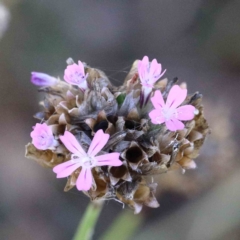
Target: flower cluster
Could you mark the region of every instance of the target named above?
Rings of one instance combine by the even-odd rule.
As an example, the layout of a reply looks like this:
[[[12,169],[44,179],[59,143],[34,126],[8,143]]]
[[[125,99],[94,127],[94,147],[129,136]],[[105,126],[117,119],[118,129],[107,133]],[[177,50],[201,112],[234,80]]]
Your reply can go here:
[[[118,87],[113,86],[106,75],[101,71],[91,67],[80,61],[76,64],[72,61],[64,71],[64,81],[55,78],[44,73],[32,72],[31,83],[41,87],[40,91],[46,94],[45,100],[42,104],[44,110],[34,115],[42,122],[35,125],[31,134],[32,142],[26,146],[26,156],[35,160],[43,166],[51,167],[58,178],[68,178],[64,191],[68,191],[75,186],[79,191],[83,191],[91,200],[98,199],[114,199],[130,206],[137,213],[141,211],[143,205],[151,207],[158,207],[159,205],[154,195],[157,184],[149,180],[148,176],[152,176],[175,169],[182,169],[182,171],[196,167],[195,160],[209,130],[208,125],[203,115],[203,108],[201,104],[202,95],[197,92],[188,96],[185,82],[177,86],[177,78],[170,81],[160,79],[166,70],[162,71],[162,67],[155,58],[151,63],[146,55],[142,60],[136,60],[133,65],[122,86]]]

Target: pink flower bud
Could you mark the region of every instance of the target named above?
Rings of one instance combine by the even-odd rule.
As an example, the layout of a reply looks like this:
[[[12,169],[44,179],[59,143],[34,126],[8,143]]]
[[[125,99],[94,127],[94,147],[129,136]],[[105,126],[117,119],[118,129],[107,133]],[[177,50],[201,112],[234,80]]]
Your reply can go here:
[[[44,73],[36,72],[32,72],[31,81],[34,85],[41,86],[51,86],[56,84],[58,80],[56,78]]]
[[[32,142],[33,144],[37,149],[44,150],[52,148],[56,145],[56,141],[54,138],[51,128],[45,123],[41,124],[37,123],[33,128],[33,130],[30,135],[32,138]]]

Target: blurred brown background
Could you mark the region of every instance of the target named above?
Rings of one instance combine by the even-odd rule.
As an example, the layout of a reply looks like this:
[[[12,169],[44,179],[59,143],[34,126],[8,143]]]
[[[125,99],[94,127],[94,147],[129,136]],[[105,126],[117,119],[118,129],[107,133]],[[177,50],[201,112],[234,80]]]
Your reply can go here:
[[[158,60],[167,70],[165,76],[171,79],[177,76],[180,81],[187,81],[190,92],[199,91],[204,94],[205,114],[209,121],[212,131],[197,161],[198,168],[183,175],[177,172],[173,172],[159,176],[158,198],[161,204],[159,209],[144,209],[142,215],[144,222],[140,229],[128,239],[205,240],[240,239],[240,194],[239,141],[240,127],[239,123],[240,75],[240,0],[156,0],[146,1],[142,0],[102,1],[16,0],[0,1],[0,127],[0,239],[36,240],[71,239],[89,200],[81,193],[74,190],[67,193],[62,192],[67,179],[57,180],[51,170],[43,168],[33,161],[24,158],[25,144],[29,142],[31,127],[37,122],[31,116],[39,110],[38,102],[44,96],[37,93],[37,88],[30,83],[30,71],[46,72],[51,75],[62,77],[66,65],[65,60],[69,57],[81,60],[106,72],[111,80],[116,84],[121,84],[133,61],[147,55]],[[103,210],[94,236],[95,240],[123,210],[118,202],[107,202]],[[116,240],[121,240],[121,236],[116,236]]]

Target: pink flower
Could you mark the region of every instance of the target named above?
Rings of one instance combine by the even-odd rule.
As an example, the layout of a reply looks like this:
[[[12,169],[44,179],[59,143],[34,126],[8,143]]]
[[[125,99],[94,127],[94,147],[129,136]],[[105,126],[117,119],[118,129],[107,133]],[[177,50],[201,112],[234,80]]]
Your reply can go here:
[[[155,82],[167,71],[165,69],[162,73],[162,67],[160,63],[158,63],[156,59],[153,59],[151,63],[149,63],[149,58],[146,56],[144,56],[142,60],[138,62],[138,72],[140,80],[142,85],[143,103],[145,103],[154,86]]]
[[[50,86],[54,85],[59,81],[56,78],[44,73],[36,72],[32,72],[31,75],[31,81],[34,85],[41,86]]]
[[[33,130],[30,134],[30,135],[32,138],[32,142],[34,146],[38,149],[43,150],[55,148],[58,144],[58,143],[54,138],[51,128],[45,123],[41,124],[37,123],[33,128]]]
[[[105,165],[114,166],[119,166],[123,164],[119,158],[119,153],[115,152],[97,156],[96,155],[100,152],[107,142],[109,138],[109,134],[105,134],[102,130],[98,130],[95,134],[87,152],[85,152],[79,143],[74,136],[74,135],[67,131],[65,131],[64,135],[60,137],[61,140],[68,150],[72,153],[71,160],[58,165],[52,169],[57,174],[57,178],[62,178],[66,177],[70,175],[77,169],[81,166],[81,171],[78,177],[76,184],[78,190],[88,191],[92,187],[93,178],[91,169],[98,166],[107,166]]]
[[[78,61],[78,65],[74,63],[75,64],[70,65],[69,64],[65,70],[64,75],[64,77],[65,81],[73,85],[76,85],[83,90],[85,90],[88,88],[86,79],[87,79],[88,74],[85,74],[84,67],[83,63],[80,61]]]
[[[151,99],[153,105],[155,109],[150,112],[149,115],[153,124],[161,124],[165,122],[167,127],[170,131],[174,131],[183,129],[184,128],[184,124],[180,121],[179,120],[187,121],[188,120],[192,120],[194,117],[194,113],[195,109],[196,108],[191,105],[186,105],[178,107],[186,98],[187,94],[187,90],[185,89],[181,89],[178,85],[174,85],[171,89],[168,95],[166,103],[166,105],[164,101],[161,93],[159,90],[155,91],[154,95]]]

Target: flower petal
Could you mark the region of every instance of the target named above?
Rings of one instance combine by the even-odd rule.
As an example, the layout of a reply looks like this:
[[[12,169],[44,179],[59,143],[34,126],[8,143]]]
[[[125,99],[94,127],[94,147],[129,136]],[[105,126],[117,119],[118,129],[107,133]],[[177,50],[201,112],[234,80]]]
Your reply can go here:
[[[169,130],[171,131],[182,130],[184,128],[184,124],[180,121],[175,118],[173,118],[171,119],[167,121],[166,120],[166,125]]]
[[[192,120],[194,117],[194,113],[195,107],[191,105],[185,105],[183,106],[182,106],[178,108],[177,109],[177,119],[182,120]]]
[[[143,61],[139,61],[138,66],[138,72],[141,82],[144,81],[148,74],[149,64],[149,60],[147,56],[144,56],[142,60]]]
[[[79,191],[87,191],[91,188],[93,180],[92,178],[93,178],[92,174],[91,169],[83,168],[82,169],[76,182],[76,186]]]
[[[114,152],[114,153],[104,154],[105,155],[96,156],[95,159],[97,160],[96,165],[97,166],[106,166],[104,165],[113,166],[121,166],[123,161],[119,160],[119,155],[121,154]]]
[[[85,151],[84,151],[79,143],[76,139],[73,134],[67,131],[65,131],[63,136],[60,136],[60,139],[68,150],[73,153],[83,155],[81,156],[86,156],[86,155]]]
[[[79,60],[78,62],[78,66],[80,70],[83,74],[84,76],[85,74],[84,67],[83,63]]]
[[[87,75],[85,75],[84,68],[84,66],[82,62],[80,61],[78,61],[78,65],[75,63],[71,65],[68,65],[64,72],[64,80],[69,83],[73,85],[78,85],[76,86],[83,85],[85,87],[84,90],[87,86],[86,81]]]
[[[186,98],[187,94],[187,90],[185,89],[181,89],[178,85],[174,85],[171,89],[168,95],[167,101],[166,102],[166,106],[168,106],[170,108],[177,108]]]
[[[164,75],[167,70],[166,68],[159,76],[158,79],[159,79]]]
[[[81,163],[75,163],[73,164],[68,167],[67,167],[61,171],[57,173],[57,178],[62,178],[66,177],[70,175],[77,169],[81,166]]]
[[[154,78],[154,82],[158,80],[162,69],[161,64],[158,64],[157,60],[155,59],[153,59],[151,63],[149,74],[149,76],[151,76],[153,80]]]
[[[31,138],[36,137],[44,133],[52,136],[53,135],[52,132],[51,128],[45,123],[41,124],[39,123],[35,123],[37,124],[33,127],[33,131],[30,134],[31,137],[33,137]]]
[[[62,163],[58,165],[53,168],[53,172],[57,174],[70,166],[74,164],[76,164],[71,161],[73,160],[69,160],[69,161]]]
[[[160,110],[159,109],[156,109],[152,110],[149,114],[150,119],[151,117],[151,122],[154,124],[160,124],[166,121],[165,120],[165,119],[163,115],[162,115]]]
[[[48,148],[54,147],[54,137],[51,128],[45,123],[41,124],[37,123],[33,128],[33,130],[30,134],[30,135],[32,138],[32,142],[34,146],[38,149],[43,150],[50,149]]]
[[[155,91],[154,95],[151,99],[151,101],[155,109],[162,109],[165,105],[161,92],[158,90],[156,91]]]
[[[69,65],[68,65],[64,72],[64,80],[69,83],[75,85],[77,85],[75,81],[74,82],[74,77],[75,73],[79,71],[79,69],[78,65],[74,63],[75,64]]]
[[[109,134],[105,134],[101,128],[100,130],[98,130],[95,134],[93,139],[88,150],[88,155],[93,156],[95,156],[98,152],[102,150],[102,149],[105,145],[107,142],[109,138]]]

